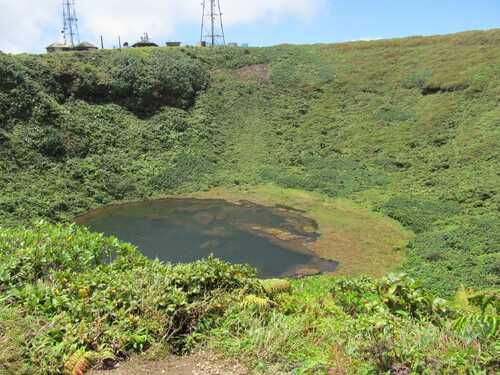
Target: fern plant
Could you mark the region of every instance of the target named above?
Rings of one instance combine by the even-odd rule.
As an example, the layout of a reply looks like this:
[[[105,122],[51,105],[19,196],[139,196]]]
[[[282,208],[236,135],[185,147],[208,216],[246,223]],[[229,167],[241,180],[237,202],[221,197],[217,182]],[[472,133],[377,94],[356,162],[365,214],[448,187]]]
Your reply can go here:
[[[474,331],[476,334],[484,339],[498,339],[499,333],[500,315],[499,317],[500,298],[498,294],[490,291],[482,291],[476,292],[472,289],[467,289],[462,285],[456,295],[454,302],[455,307],[464,314],[454,322],[453,327],[459,332]]]
[[[264,280],[259,280],[259,282],[266,294],[270,297],[274,296],[276,294],[284,292],[289,292],[291,288],[291,284],[288,280],[280,279],[262,279]]]
[[[469,315],[498,316],[500,308],[500,297],[497,293],[490,291],[482,291],[476,292],[472,289],[467,289],[462,284],[454,299],[454,306],[464,314]]]
[[[267,310],[276,305],[276,303],[271,300],[267,298],[261,297],[256,296],[256,295],[251,294],[244,297],[242,304],[245,307],[254,307],[258,310]]]
[[[243,298],[242,304],[244,308],[250,307],[254,307],[260,310],[267,310],[278,305],[272,299],[273,296],[279,293],[285,292],[289,292],[291,288],[291,285],[289,281],[282,279],[263,279],[258,281],[257,286],[254,290],[254,293],[260,294],[264,294],[268,297],[259,296],[255,294],[251,294],[245,295],[246,290],[239,296]]]
[[[67,361],[64,366],[63,375],[83,375],[91,366],[94,359],[94,353],[87,351],[84,349],[79,349],[73,353]]]
[[[470,304],[480,309],[483,315],[494,315],[498,316],[500,308],[500,296],[494,292],[486,291],[481,291],[475,293],[467,298]]]

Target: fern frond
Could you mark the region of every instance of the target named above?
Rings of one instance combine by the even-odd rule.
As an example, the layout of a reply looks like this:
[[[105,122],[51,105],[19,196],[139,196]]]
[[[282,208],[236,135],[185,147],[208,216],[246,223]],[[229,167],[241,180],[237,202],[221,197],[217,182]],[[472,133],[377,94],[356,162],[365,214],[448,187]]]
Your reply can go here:
[[[64,375],[83,375],[85,371],[86,371],[91,367],[94,356],[94,352],[89,352],[84,349],[79,349],[73,353],[65,364],[63,372]]]
[[[486,291],[481,291],[473,294],[468,297],[469,303],[475,306],[480,309],[483,315],[498,315],[498,311],[500,306],[500,300],[499,296],[494,293]]]
[[[285,292],[289,292],[291,288],[291,285],[289,281],[282,279],[262,279],[264,280],[260,280],[260,284],[268,296],[272,297],[274,295],[278,293]]]
[[[477,313],[477,309],[470,305],[468,298],[470,296],[474,293],[474,290],[465,288],[464,285],[461,285],[456,295],[453,303],[455,308],[459,310],[466,315],[471,315]]]
[[[274,306],[275,304],[274,302],[269,299],[260,297],[253,295],[246,295],[242,303],[244,307],[255,307],[259,310],[266,310]]]

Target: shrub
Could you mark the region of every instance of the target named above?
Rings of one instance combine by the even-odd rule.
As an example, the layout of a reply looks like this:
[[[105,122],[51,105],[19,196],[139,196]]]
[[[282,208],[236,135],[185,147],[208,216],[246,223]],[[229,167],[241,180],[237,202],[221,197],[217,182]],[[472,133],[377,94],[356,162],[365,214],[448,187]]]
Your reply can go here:
[[[332,69],[326,60],[314,49],[305,49],[294,46],[281,46],[271,48],[263,49],[263,53],[270,63],[270,69],[269,80],[272,85],[286,87],[294,87],[307,86],[320,87],[333,81],[335,77]]]
[[[158,49],[145,56],[141,56],[127,52],[123,52],[115,55],[112,60],[111,77],[111,86],[126,107],[143,116],[156,111],[166,105],[176,105],[182,107],[186,107],[192,104],[195,97],[199,92],[207,87],[211,76],[201,63],[186,56],[178,51]]]
[[[0,233],[1,246],[0,289],[5,291],[19,284],[26,283],[32,283],[41,278],[47,279],[59,271],[72,272],[78,273],[84,271],[90,267],[104,264],[114,252],[118,256],[131,252],[132,248],[113,239],[107,239],[98,234],[91,234],[84,229],[73,224],[69,225],[60,224],[53,226],[41,221],[35,223],[32,229],[27,230],[9,229],[3,229]]]
[[[283,187],[287,188],[302,189],[310,191],[318,191],[333,197],[346,196],[356,192],[365,190],[373,186],[382,185],[388,183],[386,173],[380,170],[372,170],[362,167],[358,162],[351,158],[336,156],[322,158],[314,156],[307,156],[298,160],[302,168],[298,170],[279,170],[268,166],[260,169],[260,176],[266,180],[274,182]]]
[[[426,70],[428,71],[424,71],[413,73],[409,75],[403,80],[401,84],[403,88],[414,88],[412,87],[422,88],[424,87],[428,79],[434,75],[435,74],[435,70]]]
[[[38,145],[38,150],[43,154],[48,156],[52,156],[63,155],[65,152],[65,148],[64,141],[60,134],[56,129],[52,128],[46,128],[43,132],[42,136]]]
[[[140,255],[132,246],[73,225],[50,225],[37,221],[32,229],[0,230],[0,330],[2,370],[8,374],[59,374],[63,364],[78,351],[91,351],[96,357],[111,356],[131,350],[146,350],[154,341],[180,350],[190,342],[189,337],[196,333],[203,334],[219,319],[239,289],[252,287],[255,270],[239,265],[233,265],[211,258],[193,263],[174,266],[148,260]]]
[[[207,70],[197,61],[189,58],[177,51],[161,49],[152,50],[149,62],[153,79],[155,80],[155,90],[161,95],[168,95],[183,100],[187,103],[191,104],[197,94],[206,88],[210,80],[210,76]]]
[[[396,220],[416,233],[421,233],[430,230],[436,221],[450,218],[456,215],[460,212],[461,208],[458,203],[451,201],[440,201],[432,199],[409,197],[397,198],[395,197],[390,199],[378,207],[378,210],[384,213],[390,217]]]
[[[111,86],[119,95],[128,96],[134,96],[145,97],[150,95],[154,84],[152,76],[151,68],[147,65],[145,60],[133,55],[123,52],[113,56],[112,60],[111,79]]]
[[[105,102],[109,102],[111,98],[110,95],[109,76],[106,70],[106,64],[95,58],[96,54],[91,57],[85,54],[73,53],[68,53],[64,54],[57,54],[57,58],[53,55],[46,56],[45,60],[50,67],[47,76],[52,77],[58,85],[63,100],[70,97],[81,99],[92,103]],[[95,64],[98,60],[101,64]]]
[[[133,181],[131,178],[124,176],[113,176],[109,178],[106,184],[108,194],[110,194],[113,198],[118,200],[124,198],[128,193],[132,192],[135,188]]]
[[[36,109],[43,103],[47,101],[47,88],[42,84],[52,85],[54,81],[50,82],[44,82],[43,76],[46,75],[50,81],[51,76],[44,64],[29,63],[29,59],[20,58],[2,53],[0,53],[0,128],[8,128],[7,124],[14,120],[29,120]]]
[[[60,130],[63,135],[65,141],[65,145],[68,155],[72,157],[86,157],[87,155],[100,154],[107,152],[115,146],[126,140],[129,135],[126,131],[133,123],[136,119],[131,116],[127,116],[127,112],[122,108],[115,104],[99,105],[93,105],[81,100],[75,100],[73,101],[68,101],[63,108],[61,115],[61,123]]]
[[[411,166],[411,164],[407,162],[399,161],[398,159],[391,157],[382,157],[375,160],[374,165],[379,168],[385,171],[390,172],[398,171],[404,169],[405,169]]]
[[[498,267],[500,256],[496,251],[500,235],[497,221],[493,218],[482,218],[460,226],[446,229],[418,233],[408,246],[408,257],[405,268],[412,277],[427,280],[424,286],[436,293],[441,293],[447,297],[451,297],[460,284],[465,284],[471,287],[479,289],[487,288],[493,285],[498,285],[500,278]]]
[[[236,48],[225,46],[218,46],[215,48],[198,49],[195,56],[191,52],[187,52],[194,57],[200,55],[205,62],[214,68],[219,69],[230,69],[232,70],[255,64],[262,64],[267,62],[267,60],[262,52],[262,49],[258,48]]]
[[[259,167],[257,171],[257,175],[265,181],[276,181],[281,171],[277,168],[273,166],[267,165],[263,165]]]
[[[193,188],[192,184],[199,186],[204,183],[208,176],[213,173],[213,166],[204,153],[180,152],[170,161],[168,166],[162,168],[152,177],[149,182],[155,189],[159,189],[163,191],[173,192],[181,190],[189,185],[192,190]]]
[[[375,118],[381,120],[390,122],[395,121],[404,121],[413,118],[414,114],[402,108],[394,107],[382,107],[374,113]]]
[[[36,123],[27,124],[19,129],[12,138],[13,144],[20,148],[29,148],[47,156],[55,156],[64,155],[66,152],[66,148],[65,143],[59,131],[50,125],[34,122]]]

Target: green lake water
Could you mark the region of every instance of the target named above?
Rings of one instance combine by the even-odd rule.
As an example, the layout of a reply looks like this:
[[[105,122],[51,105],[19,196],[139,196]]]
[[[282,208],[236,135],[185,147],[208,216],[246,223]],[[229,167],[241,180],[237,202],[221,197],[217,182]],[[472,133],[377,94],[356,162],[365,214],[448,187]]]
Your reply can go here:
[[[76,219],[77,224],[87,226],[93,231],[111,235],[137,246],[141,253],[147,257],[173,263],[186,263],[205,258],[212,254],[217,258],[228,262],[247,264],[257,269],[259,277],[298,277],[308,274],[334,270],[338,263],[328,260],[320,259],[302,244],[316,239],[316,223],[310,219],[288,210],[257,205],[246,201],[235,204],[221,200],[205,199],[163,199],[112,206],[91,213]],[[286,239],[280,239],[272,234],[276,232],[286,235]]]

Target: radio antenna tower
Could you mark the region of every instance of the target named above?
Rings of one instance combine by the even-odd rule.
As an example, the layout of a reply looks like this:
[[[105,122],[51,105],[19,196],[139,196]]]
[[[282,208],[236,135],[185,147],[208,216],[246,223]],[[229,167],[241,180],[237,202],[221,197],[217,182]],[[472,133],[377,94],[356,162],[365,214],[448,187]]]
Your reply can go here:
[[[75,0],[62,0],[64,25],[62,32],[64,35],[64,43],[66,46],[69,41],[71,47],[72,46],[75,45],[75,42],[79,43],[79,36],[76,15],[74,5]]]
[[[223,27],[222,20],[222,13],[221,13],[219,0],[203,0],[202,7],[203,5],[202,19],[201,32],[201,36],[200,40],[205,41],[207,46],[225,45],[225,40]]]

